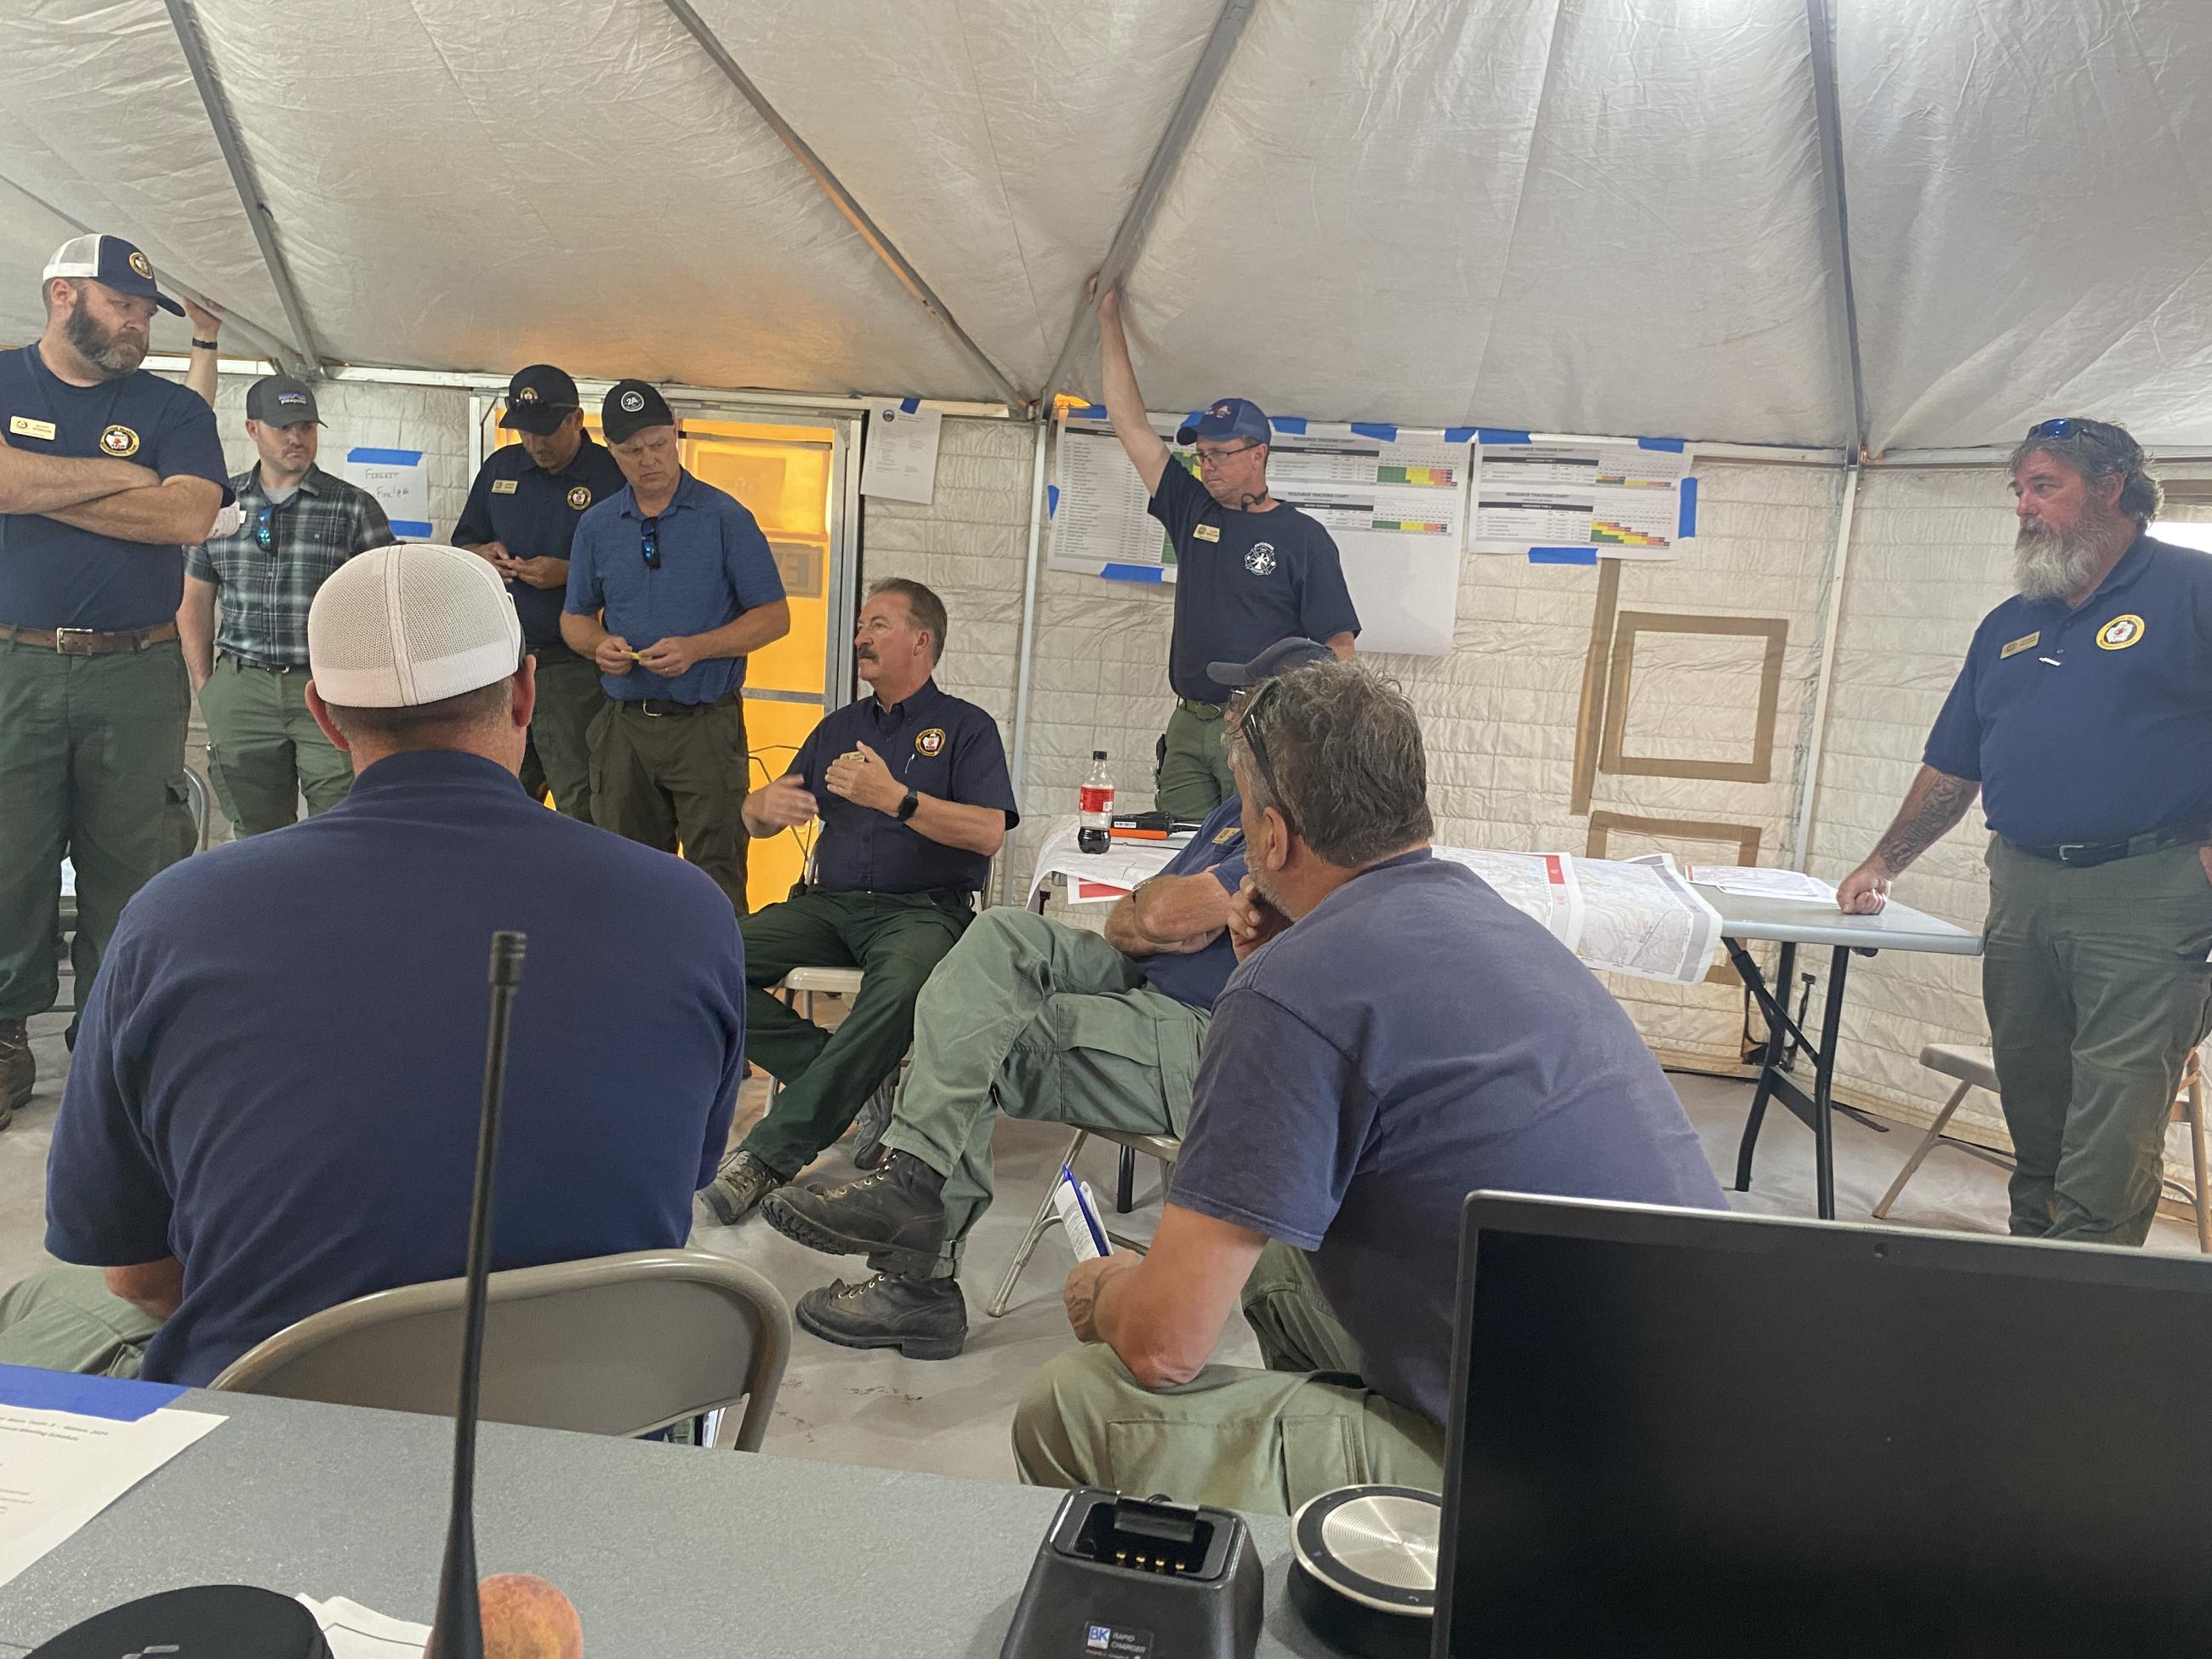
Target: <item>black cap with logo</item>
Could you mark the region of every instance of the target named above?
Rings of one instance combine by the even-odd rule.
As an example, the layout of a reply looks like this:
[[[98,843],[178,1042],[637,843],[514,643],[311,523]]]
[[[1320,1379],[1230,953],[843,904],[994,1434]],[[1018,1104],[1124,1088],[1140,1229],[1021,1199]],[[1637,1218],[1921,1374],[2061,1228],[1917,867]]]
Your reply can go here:
[[[246,418],[273,427],[286,427],[304,422],[320,424],[316,404],[311,390],[301,380],[284,375],[268,375],[256,381],[247,391],[246,404]]]
[[[523,368],[512,377],[500,426],[544,436],[555,431],[568,414],[580,408],[580,393],[574,380],[562,369],[549,364],[536,364]]]
[[[617,382],[607,392],[603,406],[602,424],[606,441],[611,445],[623,443],[640,431],[656,426],[675,426],[677,418],[661,394],[652,385],[639,380],[625,380]]]

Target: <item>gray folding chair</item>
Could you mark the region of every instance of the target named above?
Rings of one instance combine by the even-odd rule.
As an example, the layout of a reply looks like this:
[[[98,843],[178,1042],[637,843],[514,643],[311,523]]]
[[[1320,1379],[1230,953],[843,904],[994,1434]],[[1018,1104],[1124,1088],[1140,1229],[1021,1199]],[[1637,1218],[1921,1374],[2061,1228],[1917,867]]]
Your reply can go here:
[[[489,1279],[481,1407],[483,1419],[631,1437],[746,1402],[737,1434],[714,1439],[742,1451],[759,1449],[790,1352],[791,1321],[784,1300],[761,1274],[727,1257],[690,1249],[639,1252],[492,1273]],[[457,1401],[465,1281],[456,1279],[375,1292],[313,1316],[265,1340],[219,1375],[212,1389],[423,1413],[450,1414]]]
[[[1078,1128],[1062,1157],[1062,1165],[1071,1167],[1088,1140],[1095,1137],[1117,1145],[1127,1153],[1140,1152],[1156,1159],[1162,1166],[1164,1191],[1170,1181],[1181,1144],[1178,1138],[1141,1133]],[[1057,1220],[1054,1200],[1060,1166],[1054,1167],[1053,1178],[1005,1276],[985,1311],[993,1318],[1004,1316],[1018,1284],[1040,1240]],[[1147,1247],[1141,1242],[1108,1229],[1108,1242],[1126,1250],[1142,1255]]]

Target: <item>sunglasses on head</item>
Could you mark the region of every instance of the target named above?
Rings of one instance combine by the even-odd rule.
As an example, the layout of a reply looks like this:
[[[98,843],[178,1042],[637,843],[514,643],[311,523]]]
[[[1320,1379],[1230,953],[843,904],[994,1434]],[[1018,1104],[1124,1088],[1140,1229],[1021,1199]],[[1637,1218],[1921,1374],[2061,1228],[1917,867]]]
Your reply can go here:
[[[641,553],[645,567],[651,570],[659,570],[661,562],[658,544],[658,515],[642,520],[641,534]]]
[[[1279,681],[1272,678],[1258,686],[1239,690],[1232,700],[1232,711],[1237,720],[1237,732],[1247,747],[1273,804],[1281,814],[1291,833],[1297,834],[1296,822],[1273,768],[1265,743],[1263,708]]]
[[[272,551],[273,538],[272,520],[274,509],[273,505],[264,503],[258,511],[254,534],[258,544],[263,551]]]
[[[2059,417],[2040,422],[2031,428],[2027,434],[2029,439],[2050,439],[2062,441],[2084,437],[2094,441],[2110,443],[2126,441],[2128,436],[2118,428],[2104,422],[2076,417]]]

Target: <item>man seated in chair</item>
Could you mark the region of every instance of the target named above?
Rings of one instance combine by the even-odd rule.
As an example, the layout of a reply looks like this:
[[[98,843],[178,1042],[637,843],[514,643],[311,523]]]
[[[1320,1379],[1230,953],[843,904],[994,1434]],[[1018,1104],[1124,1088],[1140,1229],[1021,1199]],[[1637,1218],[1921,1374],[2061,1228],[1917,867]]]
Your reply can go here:
[[[1045,1366],[1018,1407],[1012,1438],[1022,1478],[1035,1484],[1097,1486],[1261,1511],[1289,1511],[1317,1492],[1361,1481],[1441,1489],[1462,1201],[1480,1188],[1722,1209],[1723,1195],[1677,1097],[1620,1005],[1565,946],[1463,866],[1432,857],[1421,732],[1405,696],[1358,665],[1322,663],[1269,682],[1237,699],[1226,750],[1242,801],[1249,874],[1229,921],[1240,963],[1215,1007],[1173,1185],[1149,1255],[1114,1254],[1076,1267],[1063,1296],[1080,1346]],[[1240,1296],[1268,1370],[1207,1363]]]
[[[309,709],[357,773],[350,795],[317,817],[191,858],[155,878],[127,908],[89,1000],[52,1138],[46,1248],[66,1263],[0,1296],[0,1361],[204,1384],[264,1339],[315,1313],[380,1289],[459,1277],[465,1265],[489,1007],[488,950],[495,929],[527,934],[527,958],[514,1004],[492,1265],[501,1270],[684,1243],[695,1191],[710,1179],[731,1121],[744,1045],[744,966],[735,915],[713,880],[691,866],[542,808],[518,782],[536,687],[513,600],[490,564],[459,549],[415,544],[359,554],[327,579],[308,612]]]
[[[909,1044],[921,987],[974,920],[974,896],[1018,814],[997,724],[982,708],[941,691],[932,676],[945,647],[948,619],[941,599],[921,582],[894,577],[872,583],[855,627],[857,673],[873,692],[825,716],[801,745],[787,774],[745,798],[744,824],[758,839],[821,819],[811,872],[789,897],[743,919],[747,963],[748,1057],[781,1085],[769,1111],[727,1158],[703,1199],[717,1221],[735,1225],[798,1174],[849,1127],[864,1102],[893,1073]],[[859,968],[861,987],[837,1030],[828,1032],[780,1001],[769,989],[795,967]]]
[[[963,1347],[968,1315],[957,1276],[966,1237],[993,1200],[992,1139],[998,1113],[1086,1128],[1180,1137],[1188,1119],[1193,1085],[1213,1005],[1236,963],[1226,929],[1230,901],[1244,876],[1241,806],[1234,796],[1212,811],[1174,861],[1109,911],[1103,936],[1007,905],[986,912],[939,965],[917,1002],[914,1058],[896,1095],[883,1169],[844,1184],[782,1189],[762,1206],[769,1224],[798,1242],[833,1254],[866,1254],[885,1270],[854,1285],[837,1281],[802,1296],[794,1310],[799,1325],[828,1340],[855,1347],[896,1346],[908,1358],[951,1358]],[[1244,665],[1212,664],[1212,678],[1225,687],[1247,686],[1335,655],[1326,645],[1291,637]]]

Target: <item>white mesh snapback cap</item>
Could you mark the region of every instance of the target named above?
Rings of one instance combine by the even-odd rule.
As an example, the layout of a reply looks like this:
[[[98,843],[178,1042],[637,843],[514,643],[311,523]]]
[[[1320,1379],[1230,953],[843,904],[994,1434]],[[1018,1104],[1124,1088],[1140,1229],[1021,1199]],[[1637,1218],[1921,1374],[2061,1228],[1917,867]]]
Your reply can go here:
[[[326,703],[355,708],[417,707],[477,690],[516,673],[524,651],[521,628],[511,595],[487,561],[459,548],[434,544],[404,544],[357,554],[325,580],[312,603],[307,622],[312,683]]]

